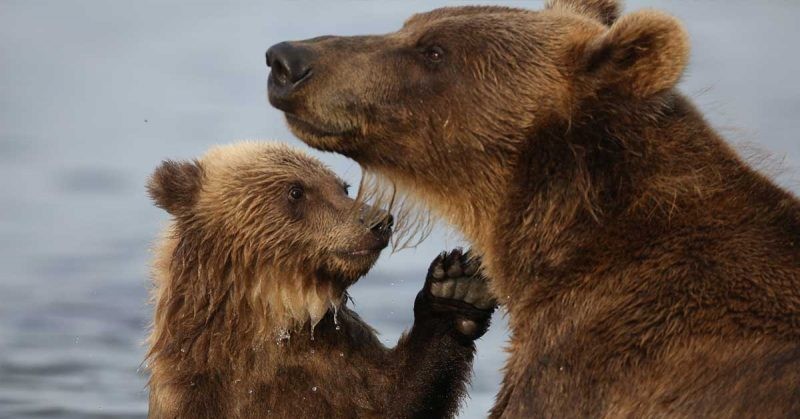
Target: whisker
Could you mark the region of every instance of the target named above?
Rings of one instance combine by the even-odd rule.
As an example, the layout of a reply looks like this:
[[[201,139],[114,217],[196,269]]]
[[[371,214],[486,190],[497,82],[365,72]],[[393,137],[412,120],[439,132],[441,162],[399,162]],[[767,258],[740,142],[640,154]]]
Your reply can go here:
[[[368,204],[372,209],[363,216],[366,223],[372,224],[380,221],[384,210],[388,211],[393,214],[395,220],[394,227],[394,232],[391,242],[393,253],[406,249],[411,249],[416,247],[429,237],[434,229],[436,224],[427,209],[408,194],[398,188],[396,184],[377,173],[364,169],[356,199],[359,203],[358,207],[362,208]]]

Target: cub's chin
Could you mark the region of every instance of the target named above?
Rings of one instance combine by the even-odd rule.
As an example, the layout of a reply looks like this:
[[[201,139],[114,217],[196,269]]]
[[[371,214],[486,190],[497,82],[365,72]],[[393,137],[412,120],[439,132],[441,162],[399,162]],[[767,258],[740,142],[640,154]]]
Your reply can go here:
[[[375,250],[366,250],[342,252],[336,252],[332,255],[327,265],[326,270],[331,277],[340,282],[346,287],[356,282],[357,280],[366,275],[376,262],[382,249]]]

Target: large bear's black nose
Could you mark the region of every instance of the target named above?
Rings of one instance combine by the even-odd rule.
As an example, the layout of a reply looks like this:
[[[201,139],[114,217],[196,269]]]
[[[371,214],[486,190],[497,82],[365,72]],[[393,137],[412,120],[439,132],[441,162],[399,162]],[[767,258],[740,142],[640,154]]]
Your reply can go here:
[[[266,53],[266,65],[271,68],[271,79],[277,86],[284,87],[294,87],[311,76],[312,72],[312,66],[314,54],[310,49],[287,42],[281,42],[269,48]]]

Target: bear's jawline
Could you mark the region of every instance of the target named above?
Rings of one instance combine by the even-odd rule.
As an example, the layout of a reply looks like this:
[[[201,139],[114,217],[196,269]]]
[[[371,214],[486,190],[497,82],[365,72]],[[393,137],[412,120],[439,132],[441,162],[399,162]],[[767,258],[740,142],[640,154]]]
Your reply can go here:
[[[322,124],[310,122],[290,113],[285,113],[285,116],[289,125],[302,132],[318,137],[327,137],[350,138],[356,136],[356,130],[352,129],[346,130],[337,130],[322,126]]]

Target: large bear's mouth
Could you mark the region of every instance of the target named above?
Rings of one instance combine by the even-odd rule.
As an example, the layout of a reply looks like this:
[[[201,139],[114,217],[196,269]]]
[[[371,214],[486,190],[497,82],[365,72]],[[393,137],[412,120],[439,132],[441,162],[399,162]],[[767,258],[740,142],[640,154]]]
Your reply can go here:
[[[289,127],[293,134],[308,145],[319,150],[339,153],[353,157],[353,153],[357,151],[356,143],[358,142],[359,132],[357,128],[347,129],[343,129],[335,128],[327,124],[312,120],[306,117],[301,118],[294,114],[288,113],[284,113]]]
[[[287,122],[292,129],[309,136],[318,137],[333,137],[341,139],[352,138],[357,134],[355,129],[343,130],[329,127],[322,123],[316,121],[312,122],[306,119],[303,119],[291,113],[285,113]]]

